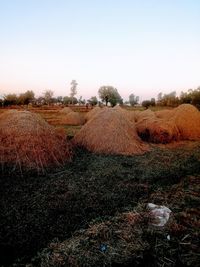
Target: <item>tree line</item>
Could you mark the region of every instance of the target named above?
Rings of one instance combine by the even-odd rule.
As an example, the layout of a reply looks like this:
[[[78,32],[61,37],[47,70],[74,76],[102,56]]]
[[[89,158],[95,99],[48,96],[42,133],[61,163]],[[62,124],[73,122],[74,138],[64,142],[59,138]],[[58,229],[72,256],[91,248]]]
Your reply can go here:
[[[86,105],[90,105],[94,106],[98,104],[102,104],[114,106],[117,104],[134,106],[139,104],[139,96],[137,96],[133,93],[130,94],[128,101],[124,101],[115,87],[111,86],[101,86],[98,91],[98,96],[100,100],[98,100],[97,96],[91,96],[91,98],[87,100],[82,98],[82,96],[78,97],[80,98],[75,97],[77,94],[77,88],[78,84],[76,80],[72,80],[70,86],[70,92],[69,96],[62,96],[54,97],[54,92],[51,90],[45,90],[42,96],[36,98],[34,92],[31,90],[29,90],[24,93],[18,94],[8,94],[0,99],[0,103],[2,106],[17,105],[26,105],[30,104],[37,105],[49,105],[53,104],[62,105],[60,104],[67,105],[73,104]],[[164,94],[161,92],[158,94],[157,99],[153,98],[142,101],[142,106],[146,108],[157,105],[160,106],[165,106],[174,107],[184,103],[188,103],[192,104],[196,106],[200,109],[200,86],[196,89],[190,89],[186,92],[181,92],[179,98],[176,94],[176,91],[166,94]]]

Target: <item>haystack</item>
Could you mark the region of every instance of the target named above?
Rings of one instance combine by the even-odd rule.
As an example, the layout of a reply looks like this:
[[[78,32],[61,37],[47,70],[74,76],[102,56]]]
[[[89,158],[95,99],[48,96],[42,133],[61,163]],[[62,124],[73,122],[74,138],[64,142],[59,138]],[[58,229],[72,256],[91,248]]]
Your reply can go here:
[[[172,118],[172,119],[175,123],[180,133],[181,139],[186,140],[199,140],[200,138],[200,113],[197,108],[196,109],[193,105],[187,104],[183,104],[174,109],[174,114]]]
[[[88,112],[85,116],[86,121],[88,121],[99,113],[102,109],[100,107],[96,107],[94,108]]]
[[[18,170],[22,172],[28,170],[36,170],[43,173],[45,169],[52,166],[60,166],[70,159],[71,153],[68,145],[66,141],[66,137],[63,133],[59,133],[38,115],[27,111],[21,111],[9,112],[9,111],[2,114],[0,120],[0,162],[3,171],[8,170]]]
[[[64,114],[68,114],[68,113],[72,112],[72,109],[68,107],[64,107],[64,108],[60,110],[60,113]]]
[[[165,120],[152,117],[153,118],[149,117],[145,118],[146,117],[139,119],[137,123],[136,124],[137,131],[142,140],[154,143],[160,143],[165,144],[174,141],[179,140],[180,136],[178,129],[174,121]]]
[[[79,125],[83,125],[85,123],[85,119],[84,118],[80,113],[76,112],[73,112],[73,111],[69,113],[62,117],[59,122],[62,124],[69,125],[75,125],[73,126]]]
[[[120,107],[120,106],[117,105],[112,109],[117,110],[121,112],[123,112],[123,113],[131,122],[135,122],[135,115],[134,111],[130,111]]]
[[[172,118],[174,114],[174,109],[169,109],[171,110],[167,109],[165,109],[163,110],[155,111],[155,114],[157,118],[162,119],[167,119],[167,120]]]
[[[90,151],[98,153],[111,154],[118,154],[127,155],[140,154],[148,151],[148,145],[143,143],[137,134],[134,123],[131,123],[122,112],[112,109],[104,109],[98,113],[98,116],[95,116],[84,125],[81,129],[75,136],[73,140],[73,144],[84,147]]]

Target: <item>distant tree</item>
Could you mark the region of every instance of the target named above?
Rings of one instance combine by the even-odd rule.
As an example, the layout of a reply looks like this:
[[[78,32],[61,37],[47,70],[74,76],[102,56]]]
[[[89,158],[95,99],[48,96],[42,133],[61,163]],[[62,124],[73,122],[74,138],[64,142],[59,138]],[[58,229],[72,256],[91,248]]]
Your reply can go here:
[[[151,98],[151,102],[150,100],[151,104],[151,106],[155,106],[156,104],[155,98]]]
[[[56,99],[56,102],[61,104],[63,101],[63,97],[62,96],[58,96]]]
[[[50,105],[49,104],[53,101],[52,100],[54,92],[51,90],[46,90],[44,93],[44,97],[46,104]]]
[[[122,103],[123,101],[117,90],[117,89],[112,86],[103,86],[99,88],[98,93],[101,100],[106,103],[106,107],[109,102],[112,106],[114,106],[118,103]]]
[[[137,104],[138,104],[139,100],[139,96],[134,96],[136,95],[132,94],[129,96],[129,102],[131,106],[133,106]]]
[[[97,105],[98,101],[97,97],[96,96],[92,96],[87,102],[91,105],[93,106]]]
[[[7,106],[12,105],[16,105],[18,100],[18,98],[16,94],[9,94],[5,96],[4,99],[4,105]]]
[[[83,97],[81,95],[78,100],[79,105],[84,105],[85,103],[85,99],[81,98]]]
[[[150,105],[151,107],[151,101],[149,100],[145,100],[142,102],[142,106],[146,108],[147,109]]]
[[[74,104],[74,97],[77,93],[77,88],[78,82],[77,84],[76,80],[72,80],[71,83],[71,87],[70,91],[71,89],[70,96],[72,100],[72,104]]]
[[[34,92],[32,91],[28,91],[30,90],[26,91],[25,93],[20,94],[18,98],[17,103],[21,105],[27,105],[32,102],[33,102],[34,98],[35,100],[34,96]]]
[[[73,104],[77,104],[78,102],[77,98],[75,97],[72,98],[71,96],[69,97],[70,96],[66,96],[64,97],[63,98],[63,103],[64,105]]]

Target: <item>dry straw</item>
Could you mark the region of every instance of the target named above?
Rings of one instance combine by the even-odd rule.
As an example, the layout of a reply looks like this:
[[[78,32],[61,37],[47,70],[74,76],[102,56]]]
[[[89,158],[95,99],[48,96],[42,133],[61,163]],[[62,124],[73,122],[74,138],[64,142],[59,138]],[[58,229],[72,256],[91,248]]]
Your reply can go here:
[[[88,121],[99,113],[102,109],[99,107],[95,107],[91,110],[85,115],[86,121]]]
[[[174,109],[174,113],[172,117],[172,119],[175,123],[180,133],[181,139],[184,140],[199,140],[200,138],[200,113],[197,108],[196,109],[193,105],[187,104],[183,104]]]
[[[59,112],[63,114],[67,114],[73,111],[72,110],[72,109],[68,107],[64,107],[64,108],[59,111]]]
[[[12,171],[16,170],[22,172],[29,170],[35,170],[39,172],[44,172],[46,168],[53,166],[62,166],[71,156],[70,148],[66,140],[66,135],[62,132],[58,132],[38,115],[27,111],[9,111],[4,113],[0,117],[0,161],[3,172],[7,170]]]
[[[63,116],[59,119],[59,123],[61,124],[70,125],[75,125],[73,126],[79,125],[83,125],[85,122],[85,118],[78,112],[74,112],[72,111],[68,113],[64,116]]]
[[[141,112],[138,115],[136,126],[138,133],[143,140],[155,143],[168,143],[172,141],[183,140],[200,140],[200,112],[193,106],[189,104],[183,104],[172,110],[164,110],[155,112],[155,113],[150,110],[148,110]]]
[[[99,112],[97,116],[95,116],[87,122],[75,136],[73,140],[73,144],[84,147],[90,151],[98,153],[111,154],[131,155],[136,154],[141,154],[145,152],[149,149],[148,145],[143,143],[137,134],[134,123],[131,123],[127,117],[120,111],[112,109],[104,109]]]

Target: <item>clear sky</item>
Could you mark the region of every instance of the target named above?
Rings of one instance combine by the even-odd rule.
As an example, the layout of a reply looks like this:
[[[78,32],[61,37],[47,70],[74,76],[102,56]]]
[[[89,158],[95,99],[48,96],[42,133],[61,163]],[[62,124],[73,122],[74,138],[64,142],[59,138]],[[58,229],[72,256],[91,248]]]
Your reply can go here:
[[[0,0],[0,95],[10,93],[21,93],[32,89],[37,95],[41,95],[47,88],[53,90],[56,96],[70,94],[70,83],[72,79],[76,79],[78,83],[78,96],[82,95],[86,99],[93,95],[97,95],[99,87],[103,85],[111,85],[117,88],[121,96],[126,100],[131,93],[139,95],[141,99],[147,99],[151,97],[157,97],[158,92],[168,93],[175,90],[179,93],[183,90],[200,87],[200,0],[195,0],[69,0]]]

